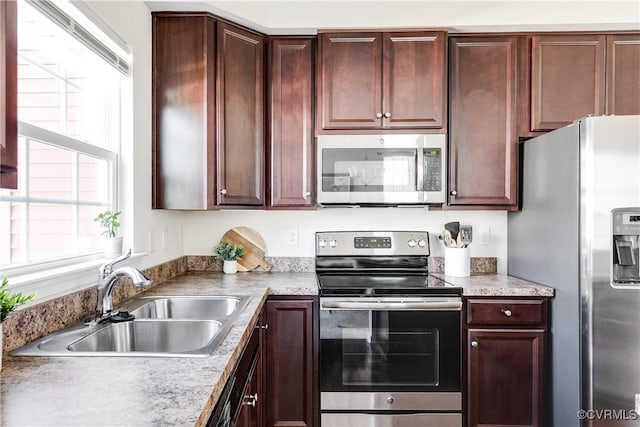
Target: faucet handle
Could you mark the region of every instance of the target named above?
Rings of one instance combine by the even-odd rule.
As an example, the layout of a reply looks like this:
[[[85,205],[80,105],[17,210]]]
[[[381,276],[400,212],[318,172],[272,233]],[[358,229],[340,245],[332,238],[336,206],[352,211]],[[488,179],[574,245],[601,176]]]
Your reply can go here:
[[[100,271],[101,277],[105,277],[111,273],[114,265],[125,260],[130,257],[132,252],[130,248],[126,253],[115,259],[108,261],[100,266]]]

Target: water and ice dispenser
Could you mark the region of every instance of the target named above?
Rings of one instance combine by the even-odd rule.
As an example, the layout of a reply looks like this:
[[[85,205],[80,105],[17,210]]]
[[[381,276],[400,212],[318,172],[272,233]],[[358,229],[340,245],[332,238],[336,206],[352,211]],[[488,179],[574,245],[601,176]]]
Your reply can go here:
[[[640,235],[640,208],[622,208],[612,210],[612,284],[622,286],[629,285],[640,286],[640,261],[639,257]]]

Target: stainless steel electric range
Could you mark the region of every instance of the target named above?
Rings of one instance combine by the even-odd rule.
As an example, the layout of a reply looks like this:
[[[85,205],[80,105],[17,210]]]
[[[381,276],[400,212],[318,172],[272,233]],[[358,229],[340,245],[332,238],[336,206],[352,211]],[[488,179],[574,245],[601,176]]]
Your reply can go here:
[[[461,370],[461,289],[452,286],[428,274],[429,236],[427,232],[390,231],[358,232],[316,232],[316,269],[320,292],[320,366],[321,418],[323,427],[391,426],[398,427],[460,427],[462,423]]]

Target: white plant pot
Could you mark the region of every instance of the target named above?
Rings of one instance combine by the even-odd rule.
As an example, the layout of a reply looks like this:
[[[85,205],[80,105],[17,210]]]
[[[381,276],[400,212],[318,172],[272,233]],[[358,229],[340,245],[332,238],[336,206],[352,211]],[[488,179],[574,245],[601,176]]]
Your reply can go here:
[[[105,258],[114,258],[120,256],[122,253],[123,241],[123,237],[116,237],[112,238],[105,238],[104,241],[103,253]]]
[[[233,274],[237,273],[238,269],[238,265],[236,260],[230,261],[225,261],[227,260],[223,261],[223,272],[226,274]]]

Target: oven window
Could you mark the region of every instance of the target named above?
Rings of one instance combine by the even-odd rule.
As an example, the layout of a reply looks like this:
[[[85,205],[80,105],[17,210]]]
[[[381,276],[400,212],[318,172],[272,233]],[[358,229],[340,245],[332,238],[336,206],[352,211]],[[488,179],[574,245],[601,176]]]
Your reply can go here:
[[[321,391],[387,391],[400,390],[413,391],[458,390],[460,382],[460,313],[415,311],[331,310],[320,310],[320,337]]]
[[[428,328],[420,331],[405,331],[391,332],[386,328],[344,328],[342,339],[342,385],[393,385],[397,386],[414,385],[422,385],[435,386],[438,382],[438,333],[437,329]],[[376,319],[383,322],[388,321],[388,312],[377,313]],[[419,369],[411,368],[418,365]]]

